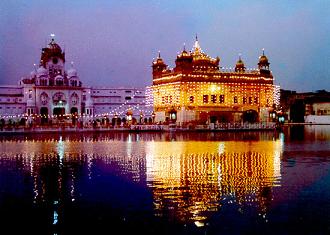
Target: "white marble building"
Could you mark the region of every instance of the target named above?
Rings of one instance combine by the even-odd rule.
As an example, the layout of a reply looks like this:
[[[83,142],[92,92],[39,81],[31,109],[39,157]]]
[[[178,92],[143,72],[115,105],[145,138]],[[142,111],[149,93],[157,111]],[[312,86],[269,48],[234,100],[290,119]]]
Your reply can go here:
[[[48,45],[42,49],[41,57],[39,66],[35,65],[34,69],[29,76],[24,77],[20,80],[18,85],[4,85],[0,86],[0,118],[6,120],[11,119],[15,121],[24,117],[37,117],[41,119],[43,123],[53,119],[74,117],[88,120],[107,117],[110,121],[113,117],[122,118],[127,118],[127,115],[138,120],[151,117],[152,111],[152,106],[146,105],[146,96],[145,92],[146,88],[110,87],[84,87],[72,62],[69,69],[65,70],[65,54],[53,38]]]

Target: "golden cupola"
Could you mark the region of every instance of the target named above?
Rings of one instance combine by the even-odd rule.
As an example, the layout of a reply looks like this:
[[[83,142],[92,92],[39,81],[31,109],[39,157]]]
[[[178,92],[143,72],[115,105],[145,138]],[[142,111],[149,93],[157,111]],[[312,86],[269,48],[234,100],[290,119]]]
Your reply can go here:
[[[244,72],[246,67],[245,67],[244,63],[241,58],[241,55],[239,55],[239,58],[237,62],[236,63],[235,68],[235,72]]]

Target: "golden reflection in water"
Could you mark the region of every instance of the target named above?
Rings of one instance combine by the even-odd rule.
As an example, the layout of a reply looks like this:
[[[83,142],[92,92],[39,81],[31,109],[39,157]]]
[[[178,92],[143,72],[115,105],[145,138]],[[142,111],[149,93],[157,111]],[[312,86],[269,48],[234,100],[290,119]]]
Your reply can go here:
[[[12,159],[21,162],[23,170],[30,172],[34,185],[34,202],[52,200],[56,201],[63,198],[63,193],[69,191],[72,202],[74,201],[79,190],[76,186],[79,175],[79,167],[86,161],[86,171],[90,180],[94,177],[92,168],[96,160],[100,160],[106,164],[116,164],[120,170],[121,175],[128,175],[135,182],[146,182],[152,190],[155,208],[155,214],[161,216],[165,214],[186,221],[194,221],[198,226],[202,225],[211,212],[217,211],[225,204],[235,203],[244,209],[245,205],[257,206],[262,214],[267,213],[267,206],[272,198],[272,187],[280,186],[280,162],[283,144],[283,136],[276,140],[254,141],[172,141],[137,141],[109,140],[100,140],[94,141],[93,139],[75,140],[66,139],[35,141],[5,141],[0,145],[1,159]],[[66,179],[62,177],[65,172]]]
[[[239,205],[257,204],[262,214],[266,213],[267,205],[272,199],[271,188],[280,185],[280,159],[283,145],[281,140],[272,141],[263,141],[249,142],[237,141],[215,142],[148,142],[146,148],[146,153],[147,181],[153,190],[154,202],[156,214],[160,216],[165,212],[184,221],[193,220],[197,226],[201,226],[210,212],[218,210],[224,203],[235,203]]]

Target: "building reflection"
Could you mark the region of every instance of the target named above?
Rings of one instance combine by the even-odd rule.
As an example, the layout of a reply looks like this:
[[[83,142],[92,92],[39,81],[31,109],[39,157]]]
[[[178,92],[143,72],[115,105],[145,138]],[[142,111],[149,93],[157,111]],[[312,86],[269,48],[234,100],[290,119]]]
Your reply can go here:
[[[252,205],[258,208],[260,214],[264,216],[272,198],[272,188],[280,185],[280,160],[282,149],[282,143],[280,139],[275,141],[243,142],[244,141],[210,142],[148,142],[146,151],[147,171],[147,180],[153,192],[156,215],[163,216],[163,215],[172,216],[185,222],[193,221],[199,226],[203,225],[209,214],[213,211],[217,211],[225,204],[238,204],[241,210],[247,205]]]
[[[281,175],[280,162],[282,151],[283,134],[280,138],[271,135],[263,136],[245,133],[236,141],[220,140],[230,138],[222,135],[197,135],[187,142],[185,134],[161,134],[142,135],[126,133],[115,136],[107,136],[63,137],[52,139],[45,138],[28,140],[16,140],[3,141],[0,149],[1,157],[0,162],[8,161],[20,167],[20,171],[29,172],[32,182],[34,203],[39,204],[45,203],[54,208],[53,223],[61,223],[63,214],[62,209],[64,203],[72,203],[83,198],[87,191],[84,187],[100,176],[111,174],[150,188],[152,193],[155,215],[188,222],[193,221],[199,226],[203,225],[210,215],[225,205],[236,204],[242,210],[248,206],[256,207],[261,215],[265,215],[269,204],[272,199],[272,188],[280,185]]]

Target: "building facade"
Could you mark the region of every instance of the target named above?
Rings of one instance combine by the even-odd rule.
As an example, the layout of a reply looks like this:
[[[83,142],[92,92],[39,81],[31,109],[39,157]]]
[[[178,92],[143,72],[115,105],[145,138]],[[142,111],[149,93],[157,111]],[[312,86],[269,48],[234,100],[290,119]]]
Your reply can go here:
[[[325,124],[330,124],[330,92],[323,90],[319,90],[315,92],[299,92],[288,90],[281,90],[281,109],[285,118],[288,122],[298,123],[302,123],[304,122],[308,123]]]
[[[89,121],[104,118],[110,119],[115,118],[128,118],[139,120],[151,117],[152,111],[152,107],[146,106],[145,88],[133,88],[123,87],[119,88],[105,87],[91,87],[83,86],[77,72],[72,63],[68,70],[65,69],[65,53],[53,38],[48,45],[42,51],[39,66],[35,65],[34,69],[29,76],[23,77],[16,86],[0,86],[0,117],[5,123],[9,120],[16,122],[23,118],[38,120],[38,123],[45,124],[59,120],[67,119]]]
[[[225,122],[258,122],[256,121],[264,122],[269,121],[271,113],[279,103],[280,91],[279,86],[274,85],[274,78],[269,68],[270,63],[264,53],[260,56],[257,70],[247,69],[246,68],[240,56],[234,70],[223,69],[219,67],[220,57],[212,58],[202,51],[197,36],[195,43],[191,51],[187,52],[185,48],[177,56],[175,63],[175,68],[171,69],[167,66],[159,54],[152,64],[153,84],[150,88],[152,95],[156,121],[166,121],[183,123],[196,122],[206,123]]]

